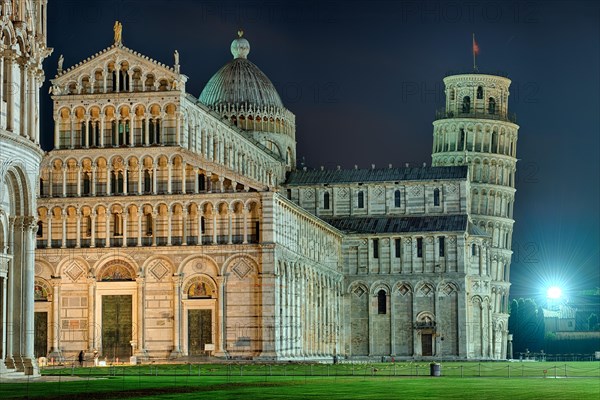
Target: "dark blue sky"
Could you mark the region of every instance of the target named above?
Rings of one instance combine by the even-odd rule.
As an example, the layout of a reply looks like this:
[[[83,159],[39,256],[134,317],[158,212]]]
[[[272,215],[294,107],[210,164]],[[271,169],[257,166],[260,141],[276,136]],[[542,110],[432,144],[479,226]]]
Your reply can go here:
[[[48,80],[55,75],[58,56],[64,53],[66,68],[111,45],[114,20],[122,21],[124,45],[172,66],[174,49],[179,50],[182,72],[189,77],[187,91],[198,97],[207,80],[232,57],[228,48],[240,27],[252,46],[249,58],[273,80],[285,104],[297,117],[298,158],[310,166],[345,167],[430,162],[434,110],[443,106],[443,77],[450,72],[468,72],[472,69],[471,36],[474,31],[480,48],[478,67],[484,73],[504,72],[513,80],[509,104],[519,123],[518,168],[513,244],[512,295],[536,296],[546,284],[557,283],[569,290],[600,287],[599,245],[600,117],[600,5],[591,1],[504,2],[410,1],[285,2],[273,1],[222,2],[218,1],[86,1],[50,0],[48,14],[48,45],[56,50],[45,63]],[[51,100],[46,96],[48,81],[42,91],[44,146],[48,150],[52,143]]]

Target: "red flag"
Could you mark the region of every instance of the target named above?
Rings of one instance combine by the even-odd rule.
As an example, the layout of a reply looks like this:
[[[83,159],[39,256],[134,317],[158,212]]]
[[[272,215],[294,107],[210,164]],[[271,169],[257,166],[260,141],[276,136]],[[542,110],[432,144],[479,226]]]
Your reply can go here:
[[[473,53],[474,55],[478,55],[479,53],[479,47],[475,39],[474,34],[473,36]]]

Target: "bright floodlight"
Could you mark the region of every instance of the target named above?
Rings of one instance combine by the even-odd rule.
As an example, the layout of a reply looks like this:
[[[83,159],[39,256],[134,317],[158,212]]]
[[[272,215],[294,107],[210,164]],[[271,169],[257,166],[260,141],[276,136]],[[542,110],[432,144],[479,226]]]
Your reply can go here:
[[[551,286],[553,287],[548,288],[547,293],[547,297],[551,299],[557,299],[561,297],[562,295],[562,289],[556,286]]]

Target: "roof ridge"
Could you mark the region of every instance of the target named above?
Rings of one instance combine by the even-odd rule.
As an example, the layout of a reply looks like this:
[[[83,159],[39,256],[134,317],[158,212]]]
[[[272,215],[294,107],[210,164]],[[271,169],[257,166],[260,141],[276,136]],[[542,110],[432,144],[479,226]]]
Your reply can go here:
[[[168,70],[175,73],[175,69],[150,57],[121,44],[114,43],[111,45],[101,50],[81,61],[71,66],[66,69],[60,70],[55,76],[56,79],[74,70],[80,66],[84,64],[92,61],[103,55],[111,50],[115,49],[119,50],[120,49],[134,55]]]

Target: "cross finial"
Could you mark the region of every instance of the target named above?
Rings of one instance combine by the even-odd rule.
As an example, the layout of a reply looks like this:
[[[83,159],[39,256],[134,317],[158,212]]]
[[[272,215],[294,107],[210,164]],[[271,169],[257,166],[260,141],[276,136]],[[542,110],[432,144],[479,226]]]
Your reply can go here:
[[[243,37],[244,31],[242,30],[238,30],[238,37],[241,37],[239,38]]]

